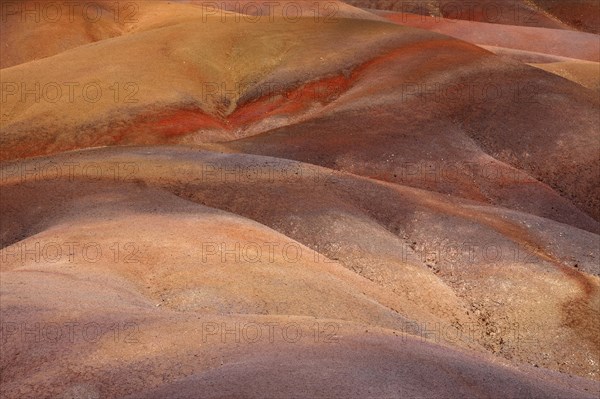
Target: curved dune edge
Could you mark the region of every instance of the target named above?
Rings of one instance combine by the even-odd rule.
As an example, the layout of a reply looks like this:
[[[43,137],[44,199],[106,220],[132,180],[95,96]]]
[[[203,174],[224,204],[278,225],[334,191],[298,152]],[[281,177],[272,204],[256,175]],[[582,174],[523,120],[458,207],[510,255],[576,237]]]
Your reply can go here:
[[[80,46],[171,26],[197,20],[205,22],[215,20],[232,23],[244,22],[251,23],[270,21],[287,17],[294,22],[298,14],[307,19],[317,19],[323,23],[337,23],[341,19],[351,19],[384,21],[384,19],[338,0],[330,1],[316,10],[314,3],[287,0],[276,2],[254,2],[248,6],[237,1],[171,1],[167,2],[153,1],[130,1],[119,5],[118,14],[115,7],[116,3],[110,0],[98,0],[86,7],[95,11],[100,9],[98,19],[94,16],[86,17],[80,8],[69,9],[66,3],[61,11],[68,23],[59,18],[58,24],[51,15],[51,11],[42,11],[43,4],[30,0],[23,0],[19,2],[6,2],[3,8],[3,23],[0,29],[0,41],[3,51],[0,67],[2,69],[46,58]],[[37,16],[21,14],[21,10],[40,10]],[[63,41],[57,42],[55,37],[62,37]],[[49,18],[41,18],[48,13]],[[252,15],[239,14],[246,12]]]
[[[511,48],[515,49],[596,62],[600,59],[600,48],[597,41],[597,35],[589,33],[567,30],[536,27],[503,25],[481,22],[454,20],[439,20],[433,17],[412,15],[413,14],[385,14],[386,18],[399,24],[433,31],[444,34],[479,45]],[[572,45],[576,42],[577,46]]]
[[[591,90],[600,91],[600,63],[594,62],[564,61],[566,62],[540,63],[530,63],[530,65],[565,78]]]
[[[577,30],[592,33],[599,33],[600,7],[594,0],[577,0],[566,3],[559,0],[519,0],[501,3],[491,0],[479,0],[475,2],[468,0],[444,0],[433,2],[406,2],[359,0],[349,0],[348,3],[380,15],[399,12],[417,14],[425,16],[433,16],[450,20],[461,20],[506,25],[539,27],[568,30]]]

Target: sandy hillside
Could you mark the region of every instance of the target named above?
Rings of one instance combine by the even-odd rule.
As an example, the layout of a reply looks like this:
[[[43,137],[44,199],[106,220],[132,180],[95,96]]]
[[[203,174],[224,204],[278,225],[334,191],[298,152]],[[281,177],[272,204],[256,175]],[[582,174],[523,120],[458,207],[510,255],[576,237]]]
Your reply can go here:
[[[471,19],[450,13],[447,1],[406,10],[384,1],[281,2],[277,6],[197,1],[94,2],[87,14],[78,9],[53,18],[44,2],[3,0],[0,30],[0,380],[1,398],[595,398],[600,394],[600,242],[598,36],[593,27],[594,9],[586,0],[571,8],[544,1],[516,1],[505,12],[526,12],[537,24],[474,13]],[[477,0],[476,9],[489,9],[491,1]]]

